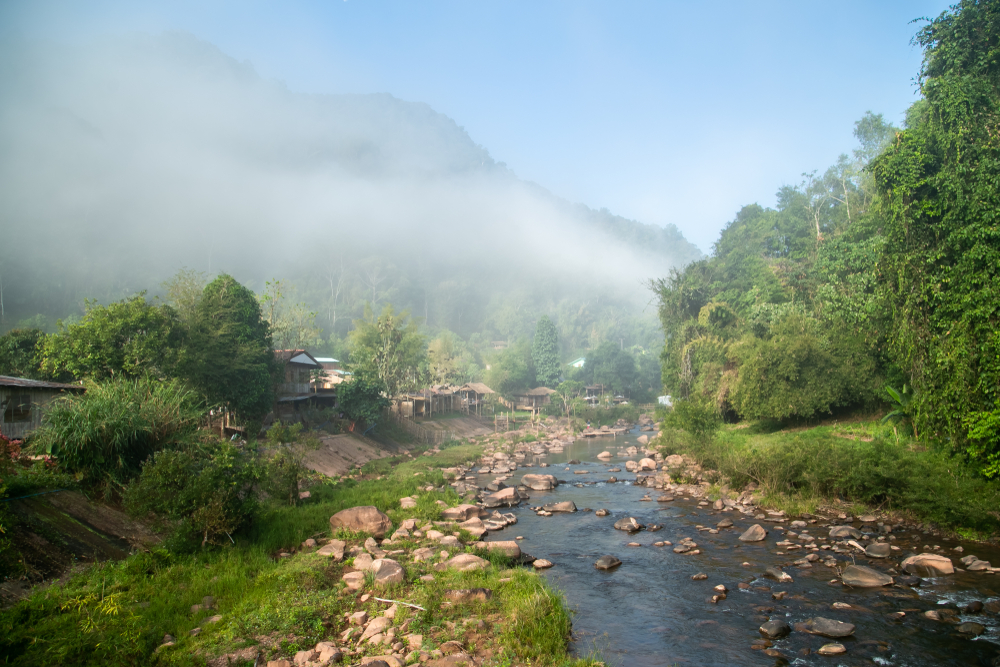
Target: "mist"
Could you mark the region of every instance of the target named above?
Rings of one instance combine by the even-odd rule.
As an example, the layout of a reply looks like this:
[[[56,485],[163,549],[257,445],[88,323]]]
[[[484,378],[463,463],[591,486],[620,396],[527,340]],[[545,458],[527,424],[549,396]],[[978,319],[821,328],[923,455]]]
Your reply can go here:
[[[390,95],[310,95],[295,93],[187,33],[108,38],[76,45],[8,40],[3,47],[0,89],[0,264],[7,322],[37,314],[56,319],[77,310],[86,296],[108,301],[143,289],[155,293],[161,282],[183,267],[214,274],[225,270],[255,290],[273,276],[296,281],[311,306],[322,312],[325,284],[337,267],[382,274],[396,292],[380,292],[375,277],[371,300],[394,297],[434,326],[468,332],[480,327],[496,299],[531,297],[534,310],[554,312],[560,302],[609,304],[639,313],[650,300],[644,282],[701,255],[675,228],[649,226],[557,199],[540,186],[519,179],[451,119],[421,103],[400,100]],[[468,301],[463,323],[442,314],[441,293],[457,286]]]

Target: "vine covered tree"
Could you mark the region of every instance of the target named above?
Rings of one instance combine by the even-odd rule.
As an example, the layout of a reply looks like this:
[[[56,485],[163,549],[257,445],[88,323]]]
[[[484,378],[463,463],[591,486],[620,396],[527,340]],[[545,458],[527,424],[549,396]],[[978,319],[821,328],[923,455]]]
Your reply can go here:
[[[554,325],[547,315],[543,315],[537,322],[532,347],[532,359],[534,363],[537,382],[544,386],[553,387],[558,383],[561,372],[559,356],[558,334]]]

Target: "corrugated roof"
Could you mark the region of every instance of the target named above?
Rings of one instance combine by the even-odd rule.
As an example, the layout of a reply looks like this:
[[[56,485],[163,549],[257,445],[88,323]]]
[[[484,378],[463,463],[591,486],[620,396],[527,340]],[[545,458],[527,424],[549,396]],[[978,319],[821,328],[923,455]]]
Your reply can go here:
[[[301,349],[293,350],[275,350],[275,356],[284,363],[294,363],[316,368],[322,368],[321,364],[309,353],[305,350]]]
[[[59,383],[6,376],[0,376],[0,386],[43,389],[64,390],[85,391],[85,388],[79,385]]]

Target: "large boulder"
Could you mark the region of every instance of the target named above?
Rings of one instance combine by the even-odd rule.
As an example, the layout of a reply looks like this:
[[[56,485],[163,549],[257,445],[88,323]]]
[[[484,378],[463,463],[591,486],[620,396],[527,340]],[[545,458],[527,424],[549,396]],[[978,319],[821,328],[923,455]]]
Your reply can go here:
[[[574,501],[563,501],[560,502],[543,505],[543,510],[550,512],[556,512],[569,513],[578,511]]]
[[[442,518],[446,520],[467,521],[467,520],[480,517],[482,510],[478,506],[470,504],[462,504],[455,507],[447,508],[442,511]]]
[[[954,573],[954,567],[951,560],[944,556],[928,553],[922,553],[922,554],[911,556],[907,558],[902,562],[901,567],[904,571],[917,576],[929,578],[947,575]]]
[[[482,519],[476,517],[457,524],[459,528],[466,530],[475,537],[478,538],[482,537],[487,531],[487,530]]]
[[[877,542],[869,545],[865,548],[865,552],[868,557],[875,558],[887,558],[891,553],[891,547],[889,543],[883,542]]]
[[[525,486],[533,490],[541,491],[554,489],[558,485],[558,481],[556,477],[552,475],[538,474],[527,474],[522,476],[521,483]]]
[[[839,539],[849,538],[850,539],[859,539],[862,537],[862,533],[858,530],[850,526],[840,525],[842,526],[835,526],[831,527],[829,535],[830,538]]]
[[[477,546],[484,546],[491,551],[499,551],[512,558],[517,558],[521,556],[521,550],[517,542],[513,540],[509,540],[507,541],[491,541],[478,543]]]
[[[684,465],[684,461],[682,456],[674,454],[675,455],[670,455],[665,458],[665,464],[672,467]]]
[[[392,559],[381,558],[374,561],[370,569],[374,573],[375,583],[376,587],[387,587],[393,585],[402,583],[404,580],[404,571],[401,565]]]
[[[331,528],[335,531],[339,528],[344,528],[354,531],[367,533],[377,538],[382,538],[391,526],[391,522],[386,515],[373,506],[359,506],[338,512],[330,518]]]
[[[599,558],[595,563],[595,568],[602,570],[610,570],[619,566],[623,563],[614,556],[606,555]]]
[[[849,565],[844,570],[841,576],[843,583],[849,586],[864,588],[874,588],[893,584],[893,577],[868,567],[856,565]]]
[[[644,458],[639,461],[639,467],[644,470],[656,470],[656,464],[655,460],[648,458]]]
[[[644,446],[648,444],[650,438],[646,435],[640,435],[637,439],[637,443]]]
[[[756,542],[763,541],[767,535],[767,531],[759,524],[755,524],[747,529],[738,539],[744,542]]]
[[[504,506],[514,506],[519,504],[521,499],[515,488],[510,487],[485,496],[483,500],[483,505],[488,508],[492,508]]]
[[[761,635],[769,639],[778,639],[786,636],[791,633],[791,628],[785,621],[779,620],[771,620],[760,626],[759,631]]]
[[[616,529],[625,531],[629,533],[637,532],[643,529],[644,525],[640,523],[633,517],[629,517],[623,518],[615,522],[614,527]]]
[[[460,571],[467,571],[485,569],[489,566],[489,561],[472,554],[461,553],[442,563],[434,567],[438,570],[453,569]]]
[[[808,633],[835,639],[849,636],[854,633],[855,625],[835,620],[817,617],[806,621],[804,625],[804,631]]]

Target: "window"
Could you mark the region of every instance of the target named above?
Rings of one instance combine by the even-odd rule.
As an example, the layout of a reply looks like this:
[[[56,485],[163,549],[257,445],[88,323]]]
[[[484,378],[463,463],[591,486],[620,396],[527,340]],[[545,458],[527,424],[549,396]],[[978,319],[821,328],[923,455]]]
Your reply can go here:
[[[31,398],[30,394],[11,394],[8,401],[4,405],[3,423],[27,422],[31,420]]]

